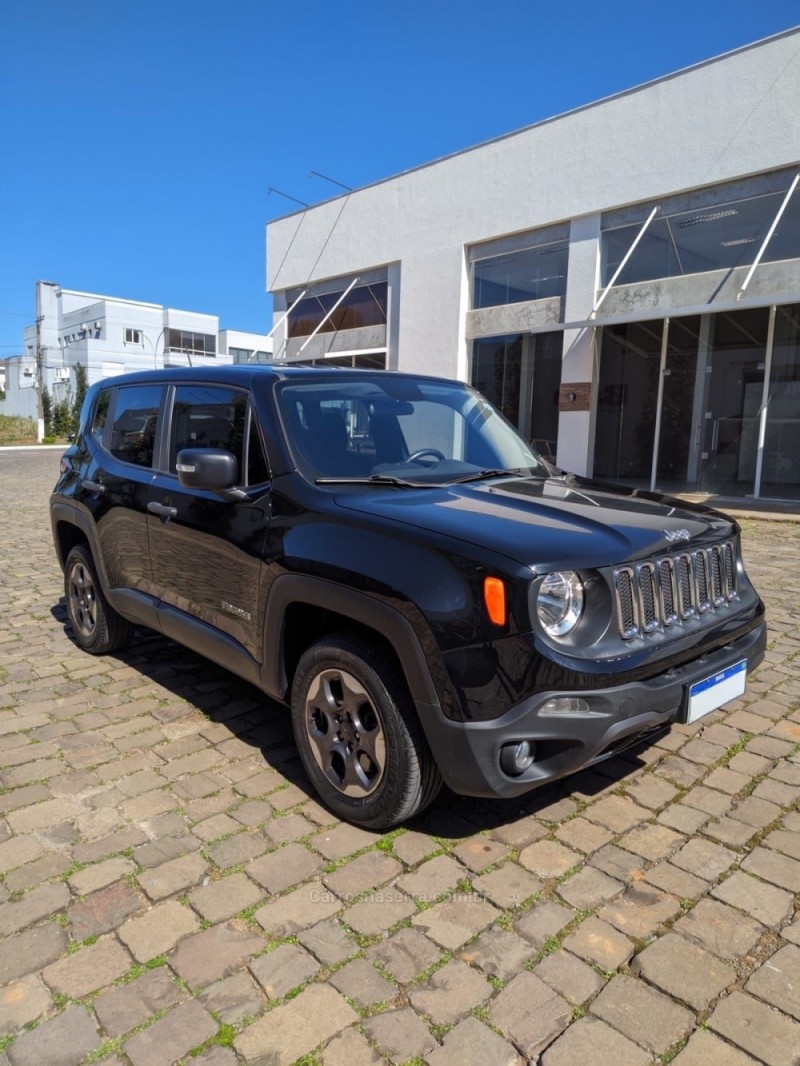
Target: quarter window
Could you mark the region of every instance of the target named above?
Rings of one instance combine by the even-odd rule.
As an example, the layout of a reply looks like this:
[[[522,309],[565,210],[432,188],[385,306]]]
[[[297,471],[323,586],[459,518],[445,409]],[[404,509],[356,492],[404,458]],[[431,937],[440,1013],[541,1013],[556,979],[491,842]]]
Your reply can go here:
[[[158,385],[127,386],[118,390],[109,449],[112,455],[123,461],[145,467],[152,467],[157,425],[162,392],[162,387]]]
[[[97,440],[102,440],[104,430],[106,425],[112,391],[109,389],[105,389],[99,394],[96,405],[91,430],[92,434]]]

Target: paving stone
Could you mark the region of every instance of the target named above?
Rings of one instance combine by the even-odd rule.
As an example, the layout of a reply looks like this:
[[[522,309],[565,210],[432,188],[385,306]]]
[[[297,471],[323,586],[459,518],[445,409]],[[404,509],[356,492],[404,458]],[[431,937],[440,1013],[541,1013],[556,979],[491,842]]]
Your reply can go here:
[[[114,857],[95,864],[78,871],[69,878],[69,883],[77,895],[83,896],[121,880],[136,869],[135,864],[129,859],[121,857]]]
[[[404,1008],[376,1015],[364,1022],[364,1030],[370,1040],[376,1044],[382,1053],[395,1062],[405,1062],[412,1059],[421,1058],[437,1047],[437,1043],[427,1027],[414,1011],[409,1008]]]
[[[500,908],[513,908],[519,906],[541,890],[542,882],[531,873],[521,868],[515,862],[506,862],[497,869],[473,879],[473,889],[479,892]]]
[[[558,885],[557,892],[567,903],[579,910],[588,910],[593,909],[603,902],[620,893],[624,887],[622,883],[593,867],[589,866],[583,868],[575,875]]]
[[[31,836],[14,836],[0,845],[0,873],[6,873],[10,870],[39,858],[43,853],[43,848],[36,838]]]
[[[775,830],[763,839],[763,844],[776,850],[788,856],[800,861],[800,833],[783,830]],[[9,884],[9,878],[7,878],[5,883]]]
[[[244,825],[248,827],[256,827],[263,826],[268,821],[272,814],[272,808],[268,801],[264,800],[254,800],[243,803],[231,812],[231,816]]]
[[[592,1003],[591,1011],[630,1039],[658,1055],[663,1054],[669,1047],[685,1037],[691,1032],[695,1024],[694,1014],[638,980],[624,975],[618,975],[609,982]]]
[[[402,928],[389,938],[374,945],[368,949],[368,957],[389,973],[401,984],[408,984],[420,973],[438,961],[441,956],[440,950],[419,930],[410,928]]]
[[[616,795],[610,795],[588,807],[583,814],[586,818],[603,826],[615,834],[623,833],[651,817],[650,811],[641,807],[628,797]]]
[[[750,978],[745,987],[747,991],[800,1021],[800,948],[791,944],[782,948],[763,963]]]
[[[737,848],[743,847],[757,831],[753,826],[737,820],[733,817],[728,817],[710,822],[704,827],[704,833],[716,841]]]
[[[207,1010],[195,999],[179,1005],[149,1027],[135,1034],[126,1041],[124,1049],[134,1066],[168,1066],[184,1056],[194,1047],[203,1043],[217,1032],[218,1026]]]
[[[698,838],[691,840],[672,857],[672,863],[682,869],[708,881],[714,881],[734,863],[736,858],[735,853],[720,845]]]
[[[686,835],[691,835],[695,833],[707,822],[709,817],[707,813],[690,807],[682,803],[675,803],[665,808],[658,816],[657,822],[670,827]]]
[[[293,1000],[276,1008],[241,1032],[234,1041],[235,1049],[247,1063],[291,1063],[356,1021],[358,1016],[341,995],[328,985],[312,985]]]
[[[757,829],[762,829],[778,819],[782,813],[781,808],[775,804],[763,799],[750,795],[732,807],[731,816]]]
[[[170,900],[155,905],[143,915],[131,918],[119,928],[118,935],[137,961],[143,963],[172,949],[180,939],[199,929],[199,920],[189,908]]]
[[[199,850],[201,846],[201,841],[189,833],[183,833],[173,837],[162,838],[136,848],[133,852],[133,858],[137,865],[145,869],[159,866],[173,859]]]
[[[547,941],[558,934],[575,916],[575,912],[570,908],[549,901],[545,901],[536,904],[516,921],[514,926],[517,933],[529,941],[536,951],[542,948]]]
[[[668,893],[682,899],[692,899],[698,897],[708,890],[707,883],[690,873],[679,869],[668,862],[662,862],[646,871],[644,876],[647,881]]]
[[[493,1025],[501,1030],[528,1059],[534,1060],[569,1024],[572,1019],[572,1010],[568,1003],[536,975],[528,971],[516,976],[494,999],[489,1008],[489,1016]]]
[[[110,1037],[120,1036],[145,1022],[158,1011],[168,1009],[186,998],[186,994],[178,987],[167,967],[163,966],[146,972],[129,983],[103,993],[94,1000],[94,1009],[103,1028]]]
[[[699,785],[686,792],[681,800],[684,805],[713,816],[719,817],[727,813],[733,805],[733,801],[729,795],[703,785]]]
[[[626,881],[640,878],[643,864],[641,857],[613,844],[607,844],[592,855],[589,861],[590,865],[599,869],[618,880]]]
[[[800,892],[800,862],[787,856],[779,854],[769,848],[757,847],[747,857],[742,863],[742,868],[760,878],[791,892],[796,893]]]
[[[760,1063],[765,1063],[769,1066],[796,1066],[798,1050],[800,1046],[800,1024],[776,1011],[753,997],[737,991],[719,1002],[707,1022],[708,1027],[750,1054]]]
[[[75,1066],[102,1043],[94,1022],[84,1006],[74,1005],[28,1032],[24,1032],[8,1050],[8,1059],[13,1066]]]
[[[738,751],[727,763],[729,769],[754,777],[765,773],[772,768],[772,759],[756,754],[751,751]]]
[[[417,870],[400,877],[396,886],[399,890],[416,899],[426,902],[432,902],[445,893],[454,890],[465,874],[464,868],[454,859],[449,856],[441,855],[428,860],[420,865]]]
[[[303,984],[321,969],[319,964],[308,952],[294,944],[283,944],[250,962],[250,969],[269,999],[280,999],[293,989]]]
[[[324,1049],[321,1060],[322,1066],[383,1066],[384,1061],[371,1046],[363,1035],[351,1027],[333,1038]]]
[[[633,829],[620,840],[621,847],[650,861],[658,861],[666,858],[678,849],[686,840],[682,835],[663,825],[657,824],[651,824]]]
[[[652,1062],[652,1056],[600,1020],[588,1014],[569,1027],[562,1036],[546,1050],[540,1061],[543,1066],[580,1066],[594,1064],[613,1064],[617,1066],[649,1066]]]
[[[727,988],[737,979],[733,968],[704,949],[673,933],[669,933],[644,949],[632,962],[631,968],[656,986],[699,1011],[704,1010]]]
[[[561,949],[553,953],[545,956],[533,972],[566,999],[575,1004],[583,1004],[586,1000],[595,995],[604,984],[603,980],[593,968],[565,950]]]
[[[37,1019],[53,1008],[53,1001],[50,993],[38,975],[30,974],[6,984],[0,991],[0,1034],[10,1034]]]
[[[493,922],[499,915],[498,910],[486,901],[468,898],[461,900],[449,900],[438,903],[416,915],[412,920],[412,925],[423,929],[431,939],[445,948],[452,950],[460,947]]]
[[[382,977],[375,968],[367,959],[360,958],[353,960],[338,970],[329,978],[329,982],[351,1001],[355,1001],[361,1008],[371,1008],[380,1003],[392,1000],[397,994],[396,987]]]
[[[476,1018],[471,1017],[465,1019],[452,1029],[445,1037],[442,1046],[429,1055],[426,1060],[430,1066],[485,1066],[490,1063],[494,1066],[523,1066],[523,1060],[512,1045],[501,1038]]]
[[[648,939],[655,934],[659,927],[680,913],[680,901],[673,896],[663,893],[645,883],[637,883],[629,886],[623,895],[616,899],[609,901],[598,913],[598,917],[629,936],[642,940]]]
[[[785,939],[800,946],[800,918],[790,925],[783,928],[780,935]]]
[[[429,856],[433,851],[438,850],[439,844],[429,836],[412,830],[401,834],[392,841],[392,848],[395,855],[406,865],[413,866]]]
[[[243,832],[219,841],[208,848],[207,853],[212,862],[222,870],[243,864],[263,854],[269,846],[265,837],[256,832]]]
[[[459,959],[452,959],[433,974],[425,984],[412,990],[408,996],[415,1009],[429,1016],[437,1024],[451,1024],[489,998],[493,991],[491,985],[476,971]]]
[[[492,829],[492,837],[514,848],[520,849],[537,840],[541,839],[547,835],[548,830],[531,816],[527,816],[514,821],[509,821]]]
[[[754,1060],[736,1048],[721,1040],[711,1032],[700,1028],[691,1037],[686,1046],[673,1061],[674,1066],[719,1066],[752,1066]]]
[[[323,867],[324,863],[320,858],[303,845],[292,843],[275,851],[256,859],[246,867],[247,874],[270,893],[278,893],[309,879]]]
[[[67,886],[61,883],[45,885],[32,889],[19,900],[0,904],[0,936],[7,936],[24,929],[28,926],[64,908],[70,901],[70,894]]]
[[[380,839],[380,834],[368,831],[346,823],[340,823],[334,828],[325,830],[315,836],[312,842],[314,848],[328,860],[336,861],[373,845]]]
[[[325,875],[324,880],[329,889],[343,900],[351,900],[365,891],[384,884],[402,872],[403,868],[399,861],[380,851],[366,853],[346,863],[331,874]]]
[[[590,854],[606,844],[613,839],[613,834],[607,829],[583,817],[575,817],[557,828],[555,835],[560,842],[585,854]]]
[[[753,791],[752,796],[757,799],[763,799],[784,808],[793,804],[800,794],[800,790],[795,786],[790,786],[768,778],[760,782]]]
[[[468,963],[476,966],[489,976],[493,976],[505,981],[510,979],[536,954],[530,943],[517,935],[497,928],[491,928],[482,933],[479,938],[460,953],[461,958]]]
[[[190,892],[188,898],[191,905],[204,919],[213,923],[222,921],[263,901],[264,893],[243,873],[239,872],[217,880]]]
[[[158,901],[182,893],[201,882],[208,872],[208,863],[198,852],[191,852],[140,873],[136,880],[151,900]]]
[[[626,786],[626,794],[637,803],[651,810],[658,810],[674,799],[678,794],[678,789],[655,773],[644,773],[630,784]]]
[[[53,991],[76,999],[81,998],[96,990],[107,986],[127,972],[132,964],[130,956],[114,937],[105,937],[94,944],[83,948],[74,954],[45,968],[42,975],[46,983]]]
[[[231,1048],[213,1045],[205,1051],[201,1053],[196,1057],[191,1057],[191,1062],[192,1066],[237,1066],[237,1059],[235,1054]],[[121,1060],[118,1062],[108,1062],[104,1059],[103,1066],[124,1066]]]
[[[635,946],[628,938],[605,922],[595,917],[589,917],[578,926],[576,930],[563,940],[563,946],[575,954],[596,964],[604,971],[614,970],[630,959]]]
[[[363,900],[350,906],[346,912],[345,919],[348,925],[357,932],[367,936],[373,936],[379,933],[385,932],[395,925],[417,913],[417,908],[413,901],[397,890],[389,889],[378,894],[374,893]]]
[[[509,851],[509,847],[487,836],[478,835],[471,838],[456,847],[453,852],[462,863],[475,873],[481,873],[490,866],[497,864],[505,858]]]
[[[264,937],[251,931],[243,922],[230,921],[215,926],[182,940],[170,957],[170,964],[177,974],[192,987],[201,987],[211,984],[242,965],[265,946]]]
[[[321,922],[298,934],[298,941],[312,953],[323,965],[330,966],[340,963],[358,950],[358,944],[350,938],[336,919]]]
[[[757,920],[768,926],[778,926],[792,912],[793,902],[791,894],[741,871],[736,871],[731,876],[711,890],[712,896],[745,912]]]
[[[301,886],[268,903],[255,913],[255,918],[267,933],[275,937],[289,936],[337,914],[342,910],[342,903],[331,891],[319,882],[313,882]]]
[[[63,874],[72,866],[67,854],[52,852],[46,854],[39,859],[9,872],[5,877],[3,884],[11,892],[18,892],[50,880]]]
[[[543,879],[554,878],[562,875],[568,870],[582,862],[582,856],[556,841],[548,840],[541,840],[529,845],[520,853],[519,860],[521,865]]]
[[[734,960],[749,953],[755,945],[764,931],[764,927],[759,923],[747,917],[738,911],[714,900],[702,899],[695,907],[676,922],[674,926],[676,931],[702,945],[720,957]]]
[[[705,770],[703,766],[677,756],[673,755],[665,757],[659,764],[659,774],[680,787],[690,788],[704,774]]]
[[[98,840],[77,844],[73,851],[73,858],[75,862],[84,864],[95,863],[102,859],[114,854],[148,843],[148,838],[144,832],[136,827],[130,826]],[[136,861],[141,865],[140,861],[137,856]]]
[[[47,923],[11,937],[0,943],[0,987],[10,981],[39,970],[60,957],[67,950],[68,940],[65,930],[54,923]]]

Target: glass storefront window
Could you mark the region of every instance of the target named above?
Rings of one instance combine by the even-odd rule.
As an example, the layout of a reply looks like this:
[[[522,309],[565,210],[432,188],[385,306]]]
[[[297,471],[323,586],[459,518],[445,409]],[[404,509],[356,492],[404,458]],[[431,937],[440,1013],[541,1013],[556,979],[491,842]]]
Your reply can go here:
[[[785,197],[784,191],[654,218],[615,284],[620,285],[751,265]],[[800,257],[800,195],[795,191],[763,256],[763,261],[775,261]],[[640,231],[642,222],[604,231],[601,242],[602,286],[608,284]]]
[[[473,354],[472,384],[480,392],[515,426],[519,426],[519,415],[522,349],[523,339],[522,335],[482,339],[474,341]]]
[[[762,467],[761,495],[779,498],[800,499],[800,305],[776,308],[776,316]]]
[[[319,329],[320,334],[369,326],[386,325],[388,285],[386,281],[354,287]],[[293,338],[311,335],[335,305],[346,289],[342,288],[337,291],[308,297],[300,301],[289,316],[288,325],[288,337]]]
[[[476,261],[473,268],[473,309],[503,305],[561,296],[565,294],[568,259],[568,242],[563,241]]]

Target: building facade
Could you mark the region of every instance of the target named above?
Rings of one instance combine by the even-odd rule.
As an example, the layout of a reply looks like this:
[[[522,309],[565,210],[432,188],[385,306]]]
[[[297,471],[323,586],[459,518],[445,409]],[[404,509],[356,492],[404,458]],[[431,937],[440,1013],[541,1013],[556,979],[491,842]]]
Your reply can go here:
[[[84,366],[88,383],[125,373],[163,367],[212,365],[237,361],[235,346],[229,350],[229,338],[246,340],[252,351],[271,351],[271,339],[265,336],[219,329],[218,316],[168,308],[161,305],[68,290],[52,282],[41,281],[36,284],[36,322],[23,330],[23,355],[6,360],[6,400],[0,404],[0,413],[37,419],[37,385],[40,367],[42,380],[55,403],[76,392],[75,366]]]
[[[274,298],[275,359],[384,367],[461,378],[485,392],[538,448],[568,470],[648,488],[715,495],[799,499],[800,491],[800,29],[795,29],[650,83],[277,220],[267,226],[267,279]]]

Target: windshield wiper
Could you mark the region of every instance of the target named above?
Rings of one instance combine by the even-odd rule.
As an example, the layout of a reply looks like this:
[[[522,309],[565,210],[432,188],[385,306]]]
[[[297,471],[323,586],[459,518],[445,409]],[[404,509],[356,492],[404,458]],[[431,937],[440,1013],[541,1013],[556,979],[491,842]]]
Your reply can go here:
[[[446,481],[447,484],[457,484],[496,477],[507,476],[520,476],[520,469],[513,469],[487,468]]]
[[[340,476],[320,477],[315,479],[315,484],[365,484],[386,485],[421,488],[432,487],[440,487],[437,483],[429,482],[414,482],[389,475],[377,474],[369,477],[354,477]]]

